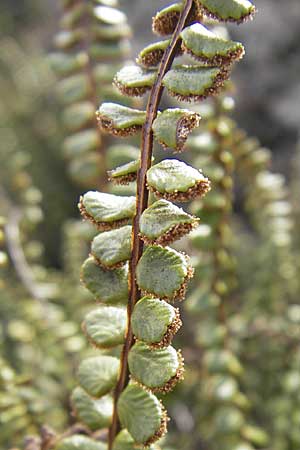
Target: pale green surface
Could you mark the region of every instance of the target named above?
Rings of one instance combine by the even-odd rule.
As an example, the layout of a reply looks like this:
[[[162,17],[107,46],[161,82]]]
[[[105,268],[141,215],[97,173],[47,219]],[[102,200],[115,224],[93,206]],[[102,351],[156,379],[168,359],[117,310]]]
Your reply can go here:
[[[230,52],[233,52],[243,48],[243,45],[241,43],[230,40],[224,39],[218,36],[199,23],[197,23],[185,28],[181,33],[181,37],[186,48],[190,50],[195,56],[201,57],[212,58],[217,55],[224,56],[228,56]]]
[[[171,378],[175,376],[179,367],[179,359],[176,350],[171,346],[158,349],[152,349],[147,345],[141,342],[137,342],[130,350],[128,358],[129,370],[134,379],[149,388],[156,388],[163,387]]]
[[[103,103],[99,109],[100,115],[109,119],[112,121],[112,127],[118,129],[125,129],[136,125],[141,126],[144,124],[146,116],[146,112],[131,108],[127,107],[114,103]]]
[[[194,116],[194,113],[186,109],[176,108],[169,108],[158,114],[158,115],[154,121],[152,127],[154,135],[158,142],[164,146],[176,150],[180,150],[183,146],[180,142],[180,133],[181,131],[180,126],[180,122],[182,119]],[[188,134],[186,131],[186,138]]]
[[[92,121],[95,116],[94,106],[90,101],[84,101],[86,102],[77,103],[66,108],[63,112],[63,121],[65,126],[70,130],[76,130],[84,126],[89,122]]]
[[[115,230],[110,231],[101,233],[96,236],[93,240],[91,246],[91,253],[99,262],[105,266],[109,267],[121,262],[124,262],[130,259],[131,255],[131,239],[132,227],[128,225]]]
[[[159,11],[158,12],[156,17],[162,16],[169,13],[174,11],[179,12],[181,11],[182,7],[182,3],[174,3],[164,8]]]
[[[160,237],[170,230],[173,226],[180,224],[190,224],[194,222],[196,218],[194,218],[183,210],[167,200],[162,199],[155,202],[142,213],[140,220],[140,233],[150,239],[156,239]]]
[[[127,18],[125,14],[121,11],[120,10],[115,8],[111,8],[110,6],[97,6],[93,8],[94,15],[97,20],[102,23],[106,25],[122,25],[126,23],[127,22]]]
[[[100,301],[104,303],[111,304],[123,303],[126,304],[128,299],[128,267],[126,266],[112,270],[105,270],[97,264],[94,258],[90,257],[84,263],[81,270],[81,280],[85,287]]]
[[[212,154],[217,150],[218,143],[216,139],[213,135],[212,133],[204,131],[200,134],[194,135],[189,137],[187,144],[189,149],[198,153],[203,153],[211,155]]]
[[[97,25],[92,27],[92,30],[93,34],[96,38],[115,41],[116,40],[125,38],[130,37],[131,33],[131,29],[129,25],[128,24],[116,25],[111,25],[109,26],[97,24]]]
[[[129,162],[121,166],[117,167],[109,172],[110,179],[111,178],[116,178],[124,176],[131,174],[136,173],[138,169],[140,164],[140,160],[136,160]]]
[[[162,416],[162,409],[159,401],[155,395],[146,391],[137,385],[135,383],[127,386],[120,396],[118,403],[118,413],[122,426],[127,429],[133,438],[137,443],[144,443],[156,433],[160,428]]]
[[[122,344],[124,341],[124,337],[126,329],[127,317],[126,307],[103,306],[90,312],[85,316],[84,325],[84,330],[93,343],[98,346],[111,347]]]
[[[184,256],[180,253],[170,248],[163,248],[159,246],[149,246],[145,251],[139,261],[136,273],[137,282],[140,288],[148,293],[161,297],[172,298],[176,292],[182,285],[187,275],[188,264]]]
[[[77,418],[85,424],[92,430],[96,430],[110,426],[113,408],[113,401],[112,397],[108,395],[104,396],[99,399],[95,399],[89,396],[82,388],[78,386],[74,389],[72,393],[71,398],[72,407],[75,409]]]
[[[75,29],[77,30],[65,30],[61,31],[55,35],[54,39],[54,43],[57,48],[62,49],[66,49],[76,44],[82,39],[83,39],[84,35],[83,31],[79,29]]]
[[[73,435],[73,436],[65,438],[56,445],[55,450],[107,450],[107,448],[106,444],[99,442],[97,442],[86,436],[80,435]]]
[[[129,88],[140,87],[151,87],[154,83],[157,76],[157,70],[146,70],[138,66],[125,66],[115,75],[115,81],[122,84],[124,86]]]
[[[118,358],[107,356],[99,356],[95,357],[91,357],[83,360],[79,366],[78,373],[78,379],[81,387],[90,395],[97,398],[109,393],[113,389],[116,384],[119,371],[120,362]]]
[[[186,96],[197,96],[206,95],[206,90],[214,85],[216,78],[220,71],[220,68],[214,68],[195,66],[180,65],[175,67],[166,73],[163,79],[163,85],[174,94]]]
[[[200,4],[201,4],[211,12],[220,18],[224,20],[233,19],[239,20],[248,15],[253,9],[253,5],[250,1],[246,0],[222,0],[220,3],[220,0],[198,0]]]
[[[69,136],[64,140],[63,147],[64,157],[70,158],[80,156],[88,152],[96,150],[100,143],[100,139],[97,130],[93,129],[86,129],[70,136]]]
[[[131,320],[131,324],[133,332],[136,338],[149,344],[158,343],[162,340],[167,331],[169,326],[175,318],[175,309],[165,301],[149,297],[144,297],[137,302],[134,308]]]
[[[198,170],[181,161],[174,159],[166,159],[150,168],[147,173],[147,183],[156,190],[162,193],[173,193],[177,191],[184,192],[188,191],[188,189],[195,186],[200,181],[204,179],[202,173]]]
[[[104,193],[96,191],[90,191],[85,193],[83,197],[82,203],[87,213],[97,222],[112,222],[123,219],[129,219],[133,217],[135,212],[136,200],[134,196],[127,197]]]

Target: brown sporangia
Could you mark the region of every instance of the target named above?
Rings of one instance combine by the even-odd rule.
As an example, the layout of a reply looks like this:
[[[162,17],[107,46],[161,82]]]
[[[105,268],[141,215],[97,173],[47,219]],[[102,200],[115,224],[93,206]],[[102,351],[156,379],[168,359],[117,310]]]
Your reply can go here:
[[[161,48],[154,48],[153,50],[148,52],[144,54],[140,54],[136,60],[137,64],[138,64],[147,68],[150,68],[157,67],[160,63],[164,53],[165,49]],[[183,50],[180,46],[176,54],[176,57],[180,56],[183,54]]]
[[[207,66],[214,67],[230,66],[230,65],[239,60],[244,56],[245,52],[244,48],[240,47],[233,51],[229,52],[225,55],[216,55],[212,57],[199,56],[194,53],[191,49],[187,48],[182,41],[182,51],[188,54],[196,60],[199,61]]]
[[[220,69],[214,80],[213,85],[207,88],[200,94],[189,93],[185,94],[183,93],[178,93],[167,88],[169,95],[176,98],[180,101],[190,102],[192,101],[199,102],[206,99],[207,97],[217,95],[221,90],[224,86],[225,81],[229,79],[230,73],[230,66],[225,66]]]
[[[118,228],[122,227],[124,225],[128,224],[129,220],[130,219],[121,219],[109,222],[99,222],[97,221],[87,212],[85,207],[83,203],[83,198],[81,195],[79,201],[78,206],[80,213],[84,220],[86,220],[90,222],[100,231],[109,231]]]
[[[164,407],[161,401],[160,402],[162,410],[162,415],[160,427],[153,436],[148,439],[144,444],[144,447],[149,447],[149,446],[157,441],[164,436],[167,432],[167,424],[169,420],[170,420]]]
[[[189,233],[199,225],[199,219],[195,218],[194,222],[188,223],[180,223],[173,226],[167,231],[162,235],[155,239],[150,239],[146,236],[140,233],[140,237],[146,245],[155,245],[167,246],[174,242],[178,240]]]
[[[97,120],[101,129],[102,129],[105,133],[114,135],[120,137],[124,137],[133,135],[140,131],[142,129],[142,125],[134,125],[124,128],[116,128],[112,119],[101,114],[97,110],[96,114]]]
[[[151,86],[147,86],[131,87],[127,86],[115,78],[113,81],[114,84],[123,95],[131,97],[139,97],[144,95],[147,91],[151,90]]]
[[[178,122],[176,130],[176,142],[177,146],[176,151],[180,153],[184,150],[184,148],[187,138],[189,134],[193,129],[198,127],[201,119],[200,115],[196,113],[190,113],[181,118]]]
[[[202,197],[208,193],[211,189],[211,184],[208,178],[203,177],[204,178],[198,181],[195,185],[184,192],[179,191],[175,191],[170,193],[166,192],[162,193],[157,190],[148,184],[148,189],[158,198],[162,198],[174,202],[187,202],[198,197]]]
[[[118,177],[109,175],[114,172],[112,171],[108,171],[108,181],[110,181],[117,185],[127,185],[131,183],[132,182],[136,181],[137,177],[137,172],[130,173],[125,175],[118,176]]]
[[[233,17],[231,17],[224,19],[216,14],[210,11],[203,5],[199,2],[198,3],[198,8],[199,14],[206,17],[207,18],[221,22],[231,22],[237,24],[241,24],[249,20],[252,20],[256,12],[256,9],[254,5],[252,9],[246,14],[240,17],[240,19],[237,19]]]
[[[167,330],[161,341],[157,343],[153,343],[149,345],[151,348],[156,349],[163,348],[169,346],[171,343],[175,334],[178,332],[182,325],[182,321],[181,321],[179,308],[174,308],[175,310],[175,316],[173,320],[169,326],[168,325]]]

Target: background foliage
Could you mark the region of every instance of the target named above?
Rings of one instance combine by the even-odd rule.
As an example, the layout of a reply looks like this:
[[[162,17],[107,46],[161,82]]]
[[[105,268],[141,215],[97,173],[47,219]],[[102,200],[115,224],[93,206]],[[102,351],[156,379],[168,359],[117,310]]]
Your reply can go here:
[[[0,446],[5,449],[21,446],[25,435],[38,433],[39,427],[45,422],[60,432],[75,421],[70,415],[69,394],[75,383],[75,371],[82,354],[88,352],[80,330],[80,323],[91,299],[79,285],[79,267],[87,252],[93,233],[89,228],[78,225],[76,203],[81,190],[69,177],[62,157],[61,144],[65,133],[59,117],[60,106],[53,96],[56,80],[46,60],[46,53],[52,49],[52,36],[57,29],[60,5],[55,2],[15,1],[1,1],[0,28],[0,111],[1,127],[0,172],[1,230],[0,277],[0,349]],[[299,226],[299,150],[297,144],[299,117],[299,8],[297,0],[290,0],[283,4],[262,0],[257,3],[259,13],[254,22],[238,28],[229,27],[233,38],[246,43],[247,56],[234,72],[236,108],[232,114],[239,127],[259,138],[261,144],[254,142],[254,148],[268,147],[272,149],[272,169],[287,176],[278,190],[284,190],[284,200],[292,202],[291,221],[296,226],[288,229],[290,241],[279,247],[272,241],[265,217],[261,218],[262,206],[255,202],[263,193],[254,186],[254,172],[247,181],[243,176],[236,177],[233,221],[234,237],[231,246],[237,262],[235,271],[238,283],[229,305],[230,313],[229,327],[231,331],[233,349],[244,365],[244,375],[241,380],[242,392],[246,394],[251,407],[246,408],[248,418],[263,430],[250,439],[254,448],[278,450],[298,450],[300,442],[300,434],[299,273],[300,262],[298,230]],[[206,350],[201,335],[201,318],[187,308],[184,331],[180,337],[188,368],[186,380],[168,399],[170,414],[174,419],[168,443],[176,448],[202,448],[205,406],[209,400],[201,392],[201,375],[198,364]],[[166,3],[162,1],[144,2],[130,0],[121,2],[135,33],[134,54],[150,41],[150,16]],[[21,249],[27,265],[27,283],[20,275],[20,268],[12,256],[16,250]],[[8,230],[18,233],[10,239]],[[279,228],[285,225],[279,217]],[[191,431],[195,437],[190,442]]]

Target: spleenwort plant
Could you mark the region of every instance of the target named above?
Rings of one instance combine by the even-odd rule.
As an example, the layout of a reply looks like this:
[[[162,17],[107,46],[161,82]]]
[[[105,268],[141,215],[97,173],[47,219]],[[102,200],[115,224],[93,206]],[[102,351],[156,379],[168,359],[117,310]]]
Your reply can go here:
[[[114,98],[119,101],[123,101],[117,90],[111,86],[113,75],[120,66],[120,62],[130,55],[129,39],[131,32],[126,16],[123,12],[116,8],[117,1],[71,0],[63,0],[64,10],[60,23],[62,29],[55,37],[54,41],[57,51],[52,53],[49,59],[54,70],[62,79],[57,87],[58,98],[65,106],[62,119],[69,134],[64,141],[63,146],[64,156],[68,162],[68,170],[74,181],[87,187],[97,186],[104,181],[106,163],[105,158],[105,149],[108,144],[103,142],[102,134],[96,123],[95,111],[100,101],[106,98]]]
[[[168,418],[164,407],[155,394],[169,392],[183,376],[183,357],[171,345],[172,338],[181,325],[179,310],[174,308],[169,302],[184,300],[187,283],[194,273],[187,256],[173,249],[169,245],[195,228],[199,221],[172,202],[184,202],[204,196],[210,189],[210,181],[202,172],[177,159],[166,159],[152,165],[154,140],[177,153],[183,150],[188,134],[199,125],[200,115],[188,109],[174,108],[158,111],[164,88],[172,96],[184,101],[198,101],[218,93],[229,76],[233,62],[241,58],[244,52],[242,44],[218,37],[203,25],[206,18],[240,23],[253,15],[254,7],[248,0],[225,0],[221,2],[184,0],[159,11],[153,19],[153,32],[168,39],[150,45],[140,52],[136,66],[126,66],[115,75],[115,84],[123,95],[138,96],[150,91],[146,112],[115,103],[103,103],[97,113],[101,130],[117,136],[130,136],[142,130],[140,158],[112,171],[108,176],[117,183],[124,184],[137,179],[136,196],[123,196],[91,191],[81,197],[79,207],[84,218],[92,222],[101,233],[93,239],[90,256],[82,266],[81,278],[83,283],[102,304],[86,316],[83,327],[88,338],[94,346],[103,350],[100,356],[90,357],[81,363],[78,373],[80,386],[73,391],[72,402],[78,416],[92,427],[110,426],[108,440],[108,450],[145,447],[156,448],[155,443],[166,431]],[[80,437],[74,435],[67,444],[63,439],[58,445],[58,450],[72,448]],[[183,53],[195,61],[174,65],[174,60]],[[120,360],[114,347],[122,346]],[[157,200],[149,204],[149,191]],[[95,444],[95,448],[102,448],[102,444]]]

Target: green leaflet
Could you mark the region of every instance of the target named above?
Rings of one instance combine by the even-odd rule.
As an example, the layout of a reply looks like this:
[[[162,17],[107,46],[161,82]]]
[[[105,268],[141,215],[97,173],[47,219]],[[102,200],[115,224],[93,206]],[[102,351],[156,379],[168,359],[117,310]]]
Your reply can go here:
[[[240,432],[241,428],[245,422],[244,416],[240,410],[232,406],[223,406],[218,409],[215,416],[215,421],[216,433],[227,434]]]
[[[99,399],[95,399],[91,397],[80,387],[76,387],[73,391],[71,396],[71,400],[72,406],[76,414],[77,418],[85,424],[92,430],[96,430],[110,426],[113,408],[113,402],[112,397],[108,395],[104,396]]]
[[[60,101],[65,104],[68,105],[76,102],[81,101],[86,99],[90,93],[91,88],[87,78],[85,74],[77,74],[62,80],[58,83],[57,88],[57,95]]]
[[[124,164],[132,162],[134,160],[138,160],[140,155],[140,149],[131,145],[121,144],[117,145],[113,145],[108,148],[107,157],[107,166],[109,169],[113,169]]]
[[[94,440],[86,436],[82,435],[74,435],[63,439],[56,445],[55,450],[106,450],[107,446],[103,443],[101,442],[97,442]]]
[[[143,125],[145,121],[146,116],[146,112],[131,108],[127,107],[114,103],[103,103],[100,107],[97,113],[97,117],[99,121],[101,127],[108,132],[117,135],[124,136],[136,133]]]
[[[147,243],[151,244],[156,243],[160,245],[167,245],[188,233],[198,225],[198,219],[190,215],[183,210],[167,200],[161,199],[154,203],[143,212],[140,219],[140,230],[141,238]]]
[[[149,246],[142,255],[137,266],[136,276],[137,282],[141,290],[158,297],[171,300],[184,298],[186,283],[187,279],[192,276],[191,270],[188,264],[186,257],[182,254],[170,248],[165,248],[158,246]]]
[[[84,38],[84,34],[83,30],[79,29],[75,29],[77,30],[65,30],[58,33],[56,35],[54,39],[54,43],[56,47],[63,50],[73,46],[74,45],[78,43]]]
[[[63,144],[63,148],[64,156],[68,158],[71,158],[82,155],[95,150],[100,146],[101,140],[99,133],[94,129],[87,129],[82,131],[81,131],[70,136],[65,139]]]
[[[142,342],[137,342],[131,349],[129,353],[128,360],[129,369],[132,376],[136,381],[151,389],[163,392],[169,392],[180,378],[179,372],[181,368],[180,359],[176,351],[172,346],[156,349],[155,350],[146,345]]]
[[[113,78],[116,72],[116,71],[120,70],[120,64],[118,63],[107,64],[103,63],[97,63],[93,69],[93,74],[97,82],[102,84],[107,83],[110,85]]]
[[[181,326],[181,322],[179,316],[179,311],[164,301],[159,299],[148,297],[144,297],[135,304],[131,320],[131,324],[133,333],[137,339],[143,341],[148,344],[154,344],[164,346],[169,344],[173,336]]]
[[[147,173],[147,185],[157,196],[174,201],[188,201],[192,198],[204,195],[211,188],[208,179],[198,170],[182,162],[175,159],[166,159],[150,168]]]
[[[173,33],[176,27],[182,8],[182,3],[174,3],[159,11],[153,19],[152,23],[152,27],[153,31],[159,35],[163,36],[168,35]]]
[[[125,66],[117,73],[114,79],[114,82],[122,94],[132,96],[140,96],[152,88],[157,76],[157,70],[147,70],[142,68],[138,66]]]
[[[198,0],[200,8],[202,8],[204,13],[206,13],[208,16],[218,20],[229,21],[240,23],[249,18],[253,15],[255,11],[255,7],[250,1],[246,0],[224,0],[221,2],[218,0]]]
[[[201,61],[212,64],[214,66],[221,66],[224,64],[229,64],[235,60],[240,59],[244,53],[244,48],[241,43],[221,38],[199,23],[196,23],[188,27],[187,27],[180,33],[183,41],[182,45],[185,51]]]
[[[207,395],[218,401],[227,402],[232,402],[235,396],[239,391],[238,383],[233,377],[221,375],[216,375],[208,378],[204,383],[203,388]]]
[[[161,404],[155,395],[145,390],[141,387],[135,384],[130,384],[125,388],[120,397],[118,403],[118,413],[122,426],[128,430],[136,443],[147,445],[157,440],[163,435],[166,430],[166,418]]]
[[[126,24],[127,20],[126,15],[121,11],[115,8],[111,8],[110,6],[96,6],[93,10],[94,15],[98,20],[101,23],[107,25],[117,25],[122,26],[120,25]]]
[[[99,266],[93,257],[89,257],[84,263],[81,270],[81,280],[85,287],[100,301],[107,304],[127,303],[128,298],[128,267],[126,266],[118,269],[110,270],[106,270]]]
[[[214,247],[215,248],[218,243],[216,236],[215,237],[212,229],[209,225],[205,224],[200,224],[199,227],[190,234],[190,238],[194,247],[203,250],[207,251],[211,251]]]
[[[110,231],[101,233],[94,238],[92,242],[91,249],[91,253],[94,257],[100,264],[106,268],[113,268],[121,264],[121,265],[130,259],[131,253],[131,239],[132,227],[128,225],[115,230]]]
[[[79,206],[82,216],[89,220],[103,230],[107,230],[118,227],[127,222],[132,218],[135,212],[135,208],[136,200],[134,196],[129,197],[103,193],[95,191],[89,191],[81,197]]]
[[[193,100],[198,101],[202,100],[211,95],[216,94],[223,85],[229,75],[228,69],[221,67],[223,68],[181,65],[175,67],[167,72],[163,80],[163,84],[167,89],[170,95],[178,98],[178,100],[185,101]]]
[[[226,373],[231,374],[236,377],[241,375],[243,372],[243,368],[238,360],[232,352],[225,350],[221,350],[215,349],[217,350],[209,350],[206,354],[203,359],[204,364],[211,373]]]
[[[70,29],[74,27],[79,21],[87,10],[86,4],[82,4],[78,3],[80,4],[74,4],[72,8],[65,11],[60,21],[60,27],[64,29],[65,28]]]
[[[78,183],[83,186],[91,187],[92,184],[96,186],[103,168],[103,160],[102,156],[98,153],[95,152],[75,158],[72,158],[68,170],[72,179],[73,179]]]
[[[256,446],[260,447],[264,447],[268,445],[269,443],[269,438],[266,432],[262,429],[258,427],[249,425],[246,425],[242,428],[241,432],[242,436]]]
[[[63,112],[63,121],[65,126],[71,131],[75,131],[83,127],[92,122],[95,116],[94,108],[92,103],[88,101],[84,101],[86,102],[77,103],[66,108]]]
[[[121,25],[111,25],[109,26],[105,25],[101,25],[93,26],[92,29],[92,33],[95,38],[100,40],[115,41],[126,38],[129,38],[131,35],[131,29],[129,25],[125,23]]]
[[[212,133],[208,132],[200,132],[202,133],[194,136],[190,136],[188,140],[188,145],[190,150],[197,152],[196,154],[202,153],[212,155],[217,149],[218,144],[217,140],[213,135]]]
[[[114,450],[142,450],[143,446],[137,446],[137,445],[126,429],[123,429],[117,436],[114,442],[113,449]],[[155,445],[149,445],[151,446],[147,448],[150,450],[159,450],[157,446]]]
[[[165,110],[157,116],[152,125],[153,132],[156,139],[165,149],[172,149],[179,152],[183,151],[188,135],[193,129],[199,126],[200,120],[200,116],[196,113],[190,111],[186,109],[175,108],[171,108]]]
[[[103,348],[107,348],[122,344],[123,343],[126,329],[127,318],[126,307],[101,306],[103,307],[93,310],[86,315],[83,324],[84,331],[90,340],[96,347]]]
[[[128,183],[136,180],[137,172],[140,165],[140,160],[135,160],[127,163],[112,170],[108,172],[109,178],[109,180],[114,182],[117,184],[128,184]]]
[[[54,52],[47,56],[52,69],[59,75],[62,76],[70,75],[73,72],[80,69],[85,67],[88,61],[86,53],[82,52],[78,52],[77,54],[66,54],[62,52]]]
[[[97,356],[88,358],[82,361],[78,370],[78,377],[81,387],[90,395],[97,398],[109,393],[114,387],[117,381],[120,362],[118,358],[107,356]]]
[[[147,68],[155,68],[161,61],[163,54],[170,42],[170,40],[162,40],[164,41],[159,41],[151,44],[144,48],[139,54],[137,58],[137,63]]]
[[[97,41],[90,46],[90,54],[91,58],[99,62],[104,62],[108,60],[112,60],[116,62],[119,60],[124,58],[129,55],[130,49],[129,42],[126,40],[122,40],[118,41],[109,41],[103,42]]]

